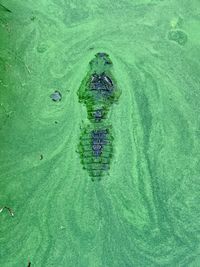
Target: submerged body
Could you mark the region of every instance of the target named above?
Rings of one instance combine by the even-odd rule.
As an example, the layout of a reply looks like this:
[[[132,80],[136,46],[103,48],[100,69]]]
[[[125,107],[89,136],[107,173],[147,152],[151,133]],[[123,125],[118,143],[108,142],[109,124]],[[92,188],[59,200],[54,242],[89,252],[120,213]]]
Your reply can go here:
[[[80,140],[79,148],[79,152],[81,156],[83,166],[88,172],[92,179],[92,181],[101,179],[101,177],[107,173],[109,169],[113,151],[111,128],[106,124],[107,114],[112,104],[117,101],[121,93],[116,84],[111,72],[112,63],[107,53],[96,53],[95,58],[90,61],[90,68],[85,78],[84,78],[78,91],[79,101],[85,104],[87,109],[88,117],[90,124],[83,129]]]
[[[97,53],[94,59],[90,61],[90,68],[79,89],[78,92],[79,101],[85,104],[87,108],[88,114],[88,119],[92,122],[96,121],[101,122],[101,120],[105,119],[108,111],[110,107],[113,103],[117,101],[121,93],[117,86],[115,81],[111,73],[112,63],[107,53]],[[97,119],[97,111],[102,110],[102,116],[100,113]],[[93,112],[91,115],[91,111]]]
[[[98,128],[94,126],[88,125],[90,126],[85,127],[80,139],[79,150],[81,156],[83,167],[87,170],[93,181],[96,179],[96,180],[100,180],[102,176],[108,172],[112,156],[113,147],[112,142],[113,138],[110,129],[102,126],[98,125],[99,127]]]

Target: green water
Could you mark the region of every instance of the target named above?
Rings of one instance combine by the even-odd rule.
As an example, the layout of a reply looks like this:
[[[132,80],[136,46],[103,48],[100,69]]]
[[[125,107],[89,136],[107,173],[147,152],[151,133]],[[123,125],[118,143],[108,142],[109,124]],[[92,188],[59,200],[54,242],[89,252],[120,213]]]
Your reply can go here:
[[[27,267],[29,260],[32,266],[85,267],[155,267],[163,266],[200,267],[200,166],[199,161],[200,107],[200,66],[199,62],[200,48],[200,2],[196,0],[154,0],[106,0],[99,1],[95,0],[43,0],[39,1],[27,0],[1,0],[1,4],[5,5],[12,13],[0,6],[0,202],[0,206],[9,206],[14,212],[13,218],[5,208],[0,214],[0,267]],[[114,151],[109,176],[104,177],[100,182],[92,182],[87,173],[82,167],[77,149],[81,132],[80,125],[88,120],[86,109],[78,100],[77,91],[88,70],[88,64],[97,52],[107,52],[113,63],[113,74],[122,93],[117,105],[113,105],[110,117],[114,139],[113,143]],[[62,93],[62,100],[54,103],[49,96],[56,90]]]

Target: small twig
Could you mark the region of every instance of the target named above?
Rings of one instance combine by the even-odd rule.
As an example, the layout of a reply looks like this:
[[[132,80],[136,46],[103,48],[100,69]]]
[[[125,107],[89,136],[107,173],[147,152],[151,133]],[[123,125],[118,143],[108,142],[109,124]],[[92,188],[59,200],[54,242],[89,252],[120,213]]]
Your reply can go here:
[[[14,216],[14,213],[12,209],[6,206],[5,206],[0,209],[0,213],[5,209],[7,209],[12,217]]]
[[[28,263],[27,267],[30,267],[31,266],[31,262],[29,260]]]
[[[24,63],[27,70],[30,75],[31,73],[31,71],[26,63]]]

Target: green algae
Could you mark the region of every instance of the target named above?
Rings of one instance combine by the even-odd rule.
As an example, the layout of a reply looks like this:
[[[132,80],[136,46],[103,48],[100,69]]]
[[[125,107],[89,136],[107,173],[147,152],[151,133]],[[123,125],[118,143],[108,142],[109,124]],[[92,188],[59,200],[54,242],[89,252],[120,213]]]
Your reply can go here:
[[[188,39],[187,35],[184,31],[177,29],[173,30],[172,30],[168,32],[168,39],[172,41],[174,41],[180,45],[185,45]]]
[[[31,266],[88,267],[197,267],[200,261],[199,250],[200,239],[199,232],[200,203],[199,196],[200,189],[199,168],[200,157],[199,76],[200,71],[199,56],[200,52],[199,23],[199,1],[121,0],[102,1],[90,0],[65,1],[45,0],[38,2],[32,0],[8,1],[1,2],[13,12],[0,10],[0,171],[0,208],[4,206],[10,207],[14,212],[13,218],[8,212],[0,212],[0,227],[1,231],[0,244],[0,266],[5,267],[27,266],[30,260]],[[110,70],[113,80],[122,91],[118,104],[109,106],[105,121],[112,125],[111,132],[113,148],[109,176],[98,182],[92,183],[87,171],[83,170],[76,148],[81,136],[88,135],[80,127],[81,122],[92,124],[91,119],[87,120],[87,107],[78,102],[77,91],[82,80],[90,69],[88,63],[98,51],[106,51],[113,62],[113,66]],[[170,41],[167,34],[172,30],[182,30],[187,36],[187,42],[183,45],[179,44],[179,36]],[[62,92],[62,101],[54,103],[49,96],[56,90]]]

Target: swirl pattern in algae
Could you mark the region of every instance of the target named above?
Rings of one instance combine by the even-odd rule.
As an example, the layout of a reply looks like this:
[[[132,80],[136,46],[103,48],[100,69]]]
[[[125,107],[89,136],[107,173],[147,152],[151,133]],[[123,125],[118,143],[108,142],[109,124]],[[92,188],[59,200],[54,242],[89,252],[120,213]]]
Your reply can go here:
[[[0,205],[10,207],[14,213],[13,218],[5,208],[0,214],[0,246],[1,252],[0,267],[18,267],[27,266],[30,259],[31,266],[106,267],[149,267],[200,266],[199,248],[200,240],[200,203],[199,198],[200,182],[199,103],[200,99],[199,80],[200,67],[198,58],[200,53],[199,22],[199,1],[135,0],[101,0],[43,0],[39,1],[27,0],[16,1],[10,0],[3,3],[10,12],[0,7],[0,116],[1,120],[0,135],[1,148],[0,161]],[[98,182],[92,183],[82,168],[76,148],[79,141],[81,121],[87,118],[86,108],[78,102],[76,93],[83,78],[86,74],[88,63],[98,51],[104,51],[109,54],[113,62],[113,74],[122,92],[118,105],[114,105],[110,120],[113,128],[114,144],[113,160],[110,175]],[[62,94],[62,100],[57,102],[51,100],[50,95],[57,90]]]

